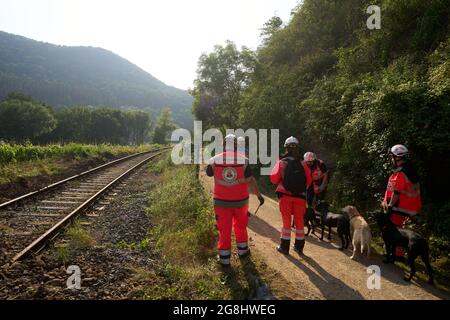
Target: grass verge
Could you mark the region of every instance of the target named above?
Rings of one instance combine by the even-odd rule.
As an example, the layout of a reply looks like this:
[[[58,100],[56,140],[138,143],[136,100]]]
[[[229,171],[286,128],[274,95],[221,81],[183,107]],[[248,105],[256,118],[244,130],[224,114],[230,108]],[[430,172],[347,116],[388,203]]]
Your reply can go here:
[[[106,162],[110,159],[116,158],[130,154],[156,149],[158,145],[126,146],[117,146],[104,144],[98,145],[87,145],[73,143],[64,145],[57,145],[37,146],[29,144],[25,145],[20,145],[0,144],[0,185],[3,185],[32,177],[47,176],[55,175],[65,170],[70,166],[84,160],[95,159],[102,163]]]
[[[266,278],[260,274],[275,274],[267,271],[265,265],[255,257],[250,257],[240,260],[234,255],[232,259],[232,268],[224,270],[216,263],[216,249],[217,233],[215,223],[215,217],[211,204],[197,178],[195,166],[173,166],[168,159],[163,159],[152,166],[151,171],[160,173],[160,182],[151,193],[148,212],[155,225],[151,232],[150,236],[155,243],[156,250],[161,258],[161,266],[154,270],[136,270],[137,276],[145,281],[146,285],[141,294],[142,299],[247,299],[255,295],[257,289],[255,279],[264,282]]]

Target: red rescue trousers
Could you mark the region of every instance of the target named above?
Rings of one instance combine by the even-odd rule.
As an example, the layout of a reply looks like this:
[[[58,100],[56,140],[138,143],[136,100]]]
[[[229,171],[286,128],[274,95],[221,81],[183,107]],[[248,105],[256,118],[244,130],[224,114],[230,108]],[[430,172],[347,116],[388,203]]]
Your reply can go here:
[[[306,209],[306,203],[305,199],[283,195],[279,201],[279,206],[283,222],[281,233],[281,239],[288,240],[290,241],[291,237],[291,223],[292,213],[294,216],[294,222],[296,229],[296,240],[304,240],[304,216]]]
[[[217,227],[219,232],[218,250],[221,263],[226,264],[230,264],[231,252],[231,236],[233,227],[239,255],[245,255],[248,250],[248,235],[247,231],[248,219],[248,204],[240,208],[226,208],[215,206],[214,208],[216,216]]]

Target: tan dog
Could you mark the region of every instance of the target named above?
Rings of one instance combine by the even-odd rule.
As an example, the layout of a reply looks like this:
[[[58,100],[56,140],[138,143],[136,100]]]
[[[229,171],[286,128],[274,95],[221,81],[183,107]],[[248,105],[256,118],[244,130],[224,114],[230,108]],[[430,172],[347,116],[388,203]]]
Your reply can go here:
[[[369,226],[365,220],[354,206],[347,206],[341,210],[348,214],[350,221],[350,225],[352,237],[353,255],[349,258],[355,259],[357,251],[357,246],[360,246],[362,256],[364,254],[364,250],[366,247],[367,257],[371,256],[370,255],[370,251],[371,249],[370,244],[372,236],[371,235],[371,231]]]

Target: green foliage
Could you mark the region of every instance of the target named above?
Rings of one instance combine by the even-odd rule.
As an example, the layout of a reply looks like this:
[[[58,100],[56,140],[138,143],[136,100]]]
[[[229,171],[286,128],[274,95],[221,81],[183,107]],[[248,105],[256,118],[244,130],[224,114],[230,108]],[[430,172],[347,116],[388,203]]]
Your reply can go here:
[[[65,109],[57,114],[58,124],[56,128],[46,139],[50,141],[69,141],[85,143],[95,143],[130,144],[140,145],[149,140],[148,135],[150,131],[152,123],[149,114],[143,111],[131,110],[121,110],[109,108],[74,107]]]
[[[149,141],[149,134],[152,124],[149,113],[138,110],[122,110],[110,108],[75,107],[66,109],[55,113],[51,107],[35,101],[32,98],[19,93],[11,93],[4,102],[0,103],[0,139],[13,142],[31,141],[40,143],[59,142],[103,143],[139,145]]]
[[[56,247],[55,246],[54,256],[56,260],[61,262],[62,263],[67,263],[70,259],[72,257],[73,253],[72,249],[70,248],[66,245],[61,245]]]
[[[252,277],[263,270],[258,263],[258,269],[250,262],[253,267],[241,266],[226,272],[220,270],[214,257],[217,252],[215,248],[217,239],[214,215],[210,200],[206,196],[197,178],[195,166],[175,166],[163,160],[156,166],[164,168],[160,176],[161,181],[152,191],[150,195],[148,213],[155,225],[151,231],[151,239],[156,241],[156,248],[161,257],[162,265],[150,270],[140,271],[139,275],[148,285],[143,291],[142,295],[144,299],[221,299],[247,299],[250,283],[247,279],[247,272]]]
[[[123,249],[136,250],[140,251],[144,251],[148,249],[150,244],[150,240],[149,238],[145,238],[139,242],[135,242],[129,243],[124,240],[122,240],[116,244],[116,247]]]
[[[152,163],[152,164],[149,169],[151,173],[157,174],[161,174],[162,173],[171,166],[173,165],[170,154],[166,157],[165,157],[157,162]]]
[[[73,256],[76,249],[88,248],[95,245],[95,241],[89,233],[81,224],[79,220],[76,220],[66,229],[65,234],[68,239],[68,243],[62,244],[55,246],[54,257],[59,261],[63,263],[67,263]]]
[[[275,33],[282,29],[283,22],[281,18],[277,16],[274,16],[266,22],[261,30],[261,32],[260,36],[262,39],[264,44],[267,44],[272,37],[273,37]]]
[[[153,136],[153,142],[155,143],[162,144],[166,144],[169,139],[169,135],[176,127],[175,123],[173,122],[172,115],[170,108],[166,108],[161,111],[161,112],[160,116],[157,121],[154,131]]]
[[[76,220],[73,224],[69,226],[65,232],[69,239],[71,247],[74,248],[85,248],[90,247],[95,244],[94,240],[86,229],[84,229],[80,222],[81,221]]]
[[[28,144],[19,145],[5,144],[0,144],[0,165],[5,165],[5,164],[29,161],[52,158],[78,159],[91,157],[97,155],[118,155],[141,152],[149,150],[154,146],[144,145],[139,147],[127,146],[115,146],[106,144],[92,145],[86,145],[74,143],[63,145],[55,144],[43,146]]]
[[[220,125],[232,126],[236,124],[239,114],[239,109],[242,92],[250,83],[250,76],[254,68],[255,62],[255,56],[253,52],[244,46],[239,52],[234,43],[228,40],[225,46],[215,46],[214,52],[202,55],[199,60],[195,87],[191,94],[194,96],[193,111],[196,118],[210,125]]]
[[[0,138],[12,141],[22,142],[28,139],[34,139],[50,132],[55,128],[56,122],[52,111],[49,107],[31,100],[18,100],[16,95],[16,98],[7,100],[1,103],[0,104]]]
[[[214,110],[205,109],[196,116],[218,127],[279,128],[282,140],[291,135],[300,136],[303,150],[314,151],[332,168],[332,175],[329,196],[336,206],[352,203],[364,210],[376,208],[383,193],[391,170],[386,154],[389,147],[398,143],[406,144],[412,152],[412,160],[418,169],[421,180],[424,207],[421,222],[434,236],[445,242],[450,238],[448,223],[450,215],[447,183],[450,179],[450,163],[447,156],[450,151],[450,44],[448,0],[382,0],[370,1],[348,0],[305,0],[297,9],[287,25],[279,27],[278,21],[271,19],[263,27],[263,45],[257,50],[254,70],[248,75],[251,80],[241,93],[238,107],[239,119],[233,122],[214,117]],[[381,30],[368,30],[366,9],[370,4],[380,5],[382,17]],[[195,96],[195,102],[207,100],[208,95]]]
[[[152,233],[157,241],[157,246],[161,251],[170,261],[183,260],[186,265],[195,262],[197,258],[203,261],[212,257],[216,239],[214,215],[211,209],[209,200],[205,196],[197,179],[195,174],[196,172],[194,166],[181,166],[167,170],[162,173],[162,182],[158,186],[151,194],[148,212],[156,222],[156,226]]]

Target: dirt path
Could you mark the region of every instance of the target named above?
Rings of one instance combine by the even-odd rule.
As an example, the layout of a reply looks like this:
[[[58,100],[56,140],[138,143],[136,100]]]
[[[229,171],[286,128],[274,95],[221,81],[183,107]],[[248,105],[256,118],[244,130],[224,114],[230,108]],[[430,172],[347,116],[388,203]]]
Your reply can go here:
[[[355,300],[364,299],[411,300],[450,299],[447,294],[423,282],[418,283],[415,281],[408,283],[403,280],[403,271],[392,265],[384,265],[379,257],[359,258],[357,262],[350,259],[351,253],[350,249],[343,252],[339,251],[329,241],[321,241],[315,236],[308,236],[304,252],[306,256],[300,257],[291,249],[291,256],[285,256],[275,251],[279,241],[279,229],[281,225],[281,218],[278,207],[278,203],[267,197],[264,206],[259,209],[257,216],[252,215],[249,222],[250,248],[264,259],[269,267],[280,272],[288,283],[300,292],[301,296],[310,299],[325,299],[342,300],[351,299]],[[366,285],[369,275],[366,268],[371,265],[378,265],[381,269],[381,288],[369,290]],[[207,190],[212,190],[212,179],[207,178],[200,170],[200,179]],[[251,196],[250,211],[254,212],[259,204],[255,196]],[[336,244],[336,236],[331,240]],[[298,299],[295,295],[292,299]]]

